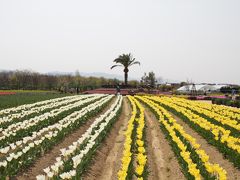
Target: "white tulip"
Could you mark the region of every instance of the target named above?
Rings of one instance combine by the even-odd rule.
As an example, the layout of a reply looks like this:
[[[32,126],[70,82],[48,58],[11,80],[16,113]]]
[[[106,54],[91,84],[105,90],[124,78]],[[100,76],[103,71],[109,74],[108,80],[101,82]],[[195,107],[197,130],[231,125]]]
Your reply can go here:
[[[69,172],[72,177],[76,176],[76,170],[72,170]]]
[[[18,157],[22,156],[22,152],[20,151],[17,153]]]
[[[48,167],[42,170],[47,174],[50,172],[50,168]]]
[[[0,162],[0,167],[3,166],[1,167],[6,167],[7,165],[7,161],[6,160],[2,162]]]
[[[54,172],[54,173],[58,173],[59,167],[55,165],[52,165],[51,168]]]
[[[40,180],[46,180],[46,179],[45,175],[39,175],[35,177],[37,178],[35,179]]]
[[[2,154],[6,154],[10,149],[10,147],[8,145],[7,147],[0,149],[0,151]]]
[[[8,162],[11,162],[13,158],[14,157],[8,157],[6,158]]]
[[[54,174],[53,172],[49,172],[48,174],[47,172],[47,176],[50,178],[51,178],[55,175]]]
[[[57,157],[56,160],[57,162],[61,161],[61,157]]]
[[[34,143],[31,143],[30,142],[29,147],[33,148],[35,145]]]

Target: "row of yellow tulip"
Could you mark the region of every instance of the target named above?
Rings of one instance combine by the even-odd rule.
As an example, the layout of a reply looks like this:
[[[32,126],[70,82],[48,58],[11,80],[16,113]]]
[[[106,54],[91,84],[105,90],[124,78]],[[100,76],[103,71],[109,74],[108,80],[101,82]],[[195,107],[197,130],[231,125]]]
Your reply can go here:
[[[198,106],[205,109],[212,111],[219,114],[220,115],[221,115],[228,118],[240,121],[240,109],[226,106],[207,103],[202,102],[190,101],[188,102],[191,102],[197,106]]]
[[[118,178],[119,180],[123,180],[127,179],[129,168],[130,164],[132,160],[132,153],[131,151],[133,144],[132,136],[134,128],[134,123],[137,113],[137,108],[135,103],[133,99],[128,96],[128,98],[131,104],[132,108],[132,114],[130,119],[128,122],[127,129],[125,133],[125,140],[124,145],[123,156],[121,160],[122,164],[121,163],[121,168],[118,173]]]
[[[146,151],[144,146],[144,142],[143,135],[145,124],[144,113],[144,109],[140,103],[139,102],[139,101],[132,97],[137,106],[139,110],[139,118],[136,119],[137,123],[137,137],[136,141],[137,147],[137,166],[135,171],[138,177],[138,179],[143,179],[143,174],[147,160]]]
[[[176,99],[163,97],[160,98],[156,97],[157,98],[148,97],[148,98],[158,102],[165,106],[170,108],[174,110],[177,113],[183,116],[183,118],[186,118],[188,122],[194,125],[195,126],[195,130],[199,132],[202,136],[212,144],[214,145],[225,155],[233,162],[236,167],[240,167],[240,139],[230,135],[231,131],[227,130],[223,127],[212,123],[205,118],[201,117],[192,111],[188,109],[183,105],[179,106],[179,104],[175,104]]]
[[[214,112],[226,117],[233,119],[238,120],[240,121],[240,108],[237,108],[228,106],[212,104],[199,101],[193,101],[181,98],[181,96],[177,96],[178,98],[179,99],[180,99],[185,102],[191,102],[192,105],[195,105],[200,107]]]
[[[144,177],[143,173],[144,173],[147,160],[146,151],[144,145],[143,133],[145,125],[144,113],[144,109],[141,105],[138,100],[131,96],[127,96],[131,104],[132,108],[132,115],[128,123],[127,129],[125,133],[125,139],[123,155],[122,160],[122,166],[118,173],[118,179],[123,180],[128,179],[129,167],[130,166],[132,161],[133,161],[133,154],[132,149],[136,148],[137,149],[136,158],[137,165],[135,169],[135,173],[137,177],[137,179],[141,180],[145,178]],[[136,131],[136,138],[134,135],[133,131]],[[136,146],[134,146],[135,144],[135,140],[136,142]]]
[[[188,172],[196,179],[200,179],[201,175],[199,169],[197,168],[197,164],[194,163],[190,155],[192,153],[187,150],[187,147],[181,139],[177,136],[176,132],[180,133],[183,138],[191,144],[191,149],[195,151],[198,156],[199,156],[207,171],[211,176],[215,176],[220,179],[226,179],[226,171],[217,164],[211,164],[209,161],[209,157],[206,153],[205,151],[200,148],[200,144],[197,143],[195,138],[186,133],[181,125],[177,123],[175,119],[162,107],[150,100],[151,99],[156,97],[141,97],[137,97],[147,104],[158,114],[159,118],[159,122],[164,125],[165,128],[168,132],[172,139],[177,145],[181,152],[182,153],[180,153],[182,157],[188,165]]]
[[[170,100],[174,102],[175,104],[191,110],[204,115],[207,117],[214,119],[214,120],[223,125],[227,125],[239,131],[240,129],[240,127],[239,120],[233,119],[236,118],[236,117],[240,119],[240,115],[238,116],[230,117],[231,115],[231,113],[228,114],[226,110],[225,116],[218,113],[216,113],[220,111],[218,110],[223,108],[221,106],[217,107],[214,108],[214,110],[211,108],[207,109],[207,108],[209,105],[210,104],[203,103],[199,103],[192,101],[187,100],[173,97],[174,98],[166,98],[166,100]]]
[[[213,124],[206,119],[199,116],[191,111],[189,111],[185,108],[183,106],[175,105],[175,100],[174,100],[170,98],[157,98],[157,100],[164,104],[173,108],[179,112],[183,113],[183,114],[196,124],[209,131],[212,132],[215,137],[216,140],[220,140],[223,143],[227,142],[228,147],[232,149],[238,151],[236,152],[240,153],[240,138],[236,138],[230,135],[230,130],[226,130],[226,129],[220,126]]]

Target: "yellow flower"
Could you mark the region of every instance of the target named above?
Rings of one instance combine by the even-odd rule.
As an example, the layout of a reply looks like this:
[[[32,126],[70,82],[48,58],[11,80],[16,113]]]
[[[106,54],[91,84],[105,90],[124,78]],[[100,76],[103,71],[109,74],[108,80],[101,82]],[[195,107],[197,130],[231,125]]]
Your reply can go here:
[[[142,140],[138,140],[136,141],[138,146],[140,146],[140,147],[144,145],[144,142]]]
[[[144,166],[143,165],[139,165],[138,167],[137,165],[136,172],[139,176],[141,176],[144,170]]]

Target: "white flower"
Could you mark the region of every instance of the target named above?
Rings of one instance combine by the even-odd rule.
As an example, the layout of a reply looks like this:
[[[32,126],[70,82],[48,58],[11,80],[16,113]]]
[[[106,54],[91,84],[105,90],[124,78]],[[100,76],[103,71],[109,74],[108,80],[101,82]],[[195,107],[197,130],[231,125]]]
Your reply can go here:
[[[13,156],[14,159],[18,159],[19,155],[18,157],[18,154],[17,154]]]
[[[39,132],[37,132],[37,136],[40,136],[42,134]]]
[[[45,175],[39,175],[35,177],[37,178],[35,179],[40,180],[46,180],[46,179]]]
[[[23,143],[26,144],[28,140],[27,138],[23,138]]]
[[[69,173],[64,173],[59,176],[63,179],[71,179],[71,174]]]
[[[20,157],[20,155],[21,157],[23,153],[20,151],[16,154]]]
[[[42,170],[47,174],[50,172],[50,168],[48,167]]]
[[[0,151],[2,154],[6,154],[10,149],[10,147],[8,146],[2,149],[0,149]]]
[[[28,152],[27,151],[25,147],[22,151],[24,153]]]
[[[76,146],[72,145],[69,146],[69,151],[71,152],[75,150],[76,148]]]
[[[8,162],[11,162],[13,158],[14,157],[9,156],[11,157],[8,157],[6,158]]]
[[[58,173],[59,167],[55,165],[52,165],[51,168],[55,173]]]
[[[56,160],[58,162],[62,161],[61,160],[61,157],[57,157]]]
[[[13,158],[15,155],[14,153],[10,153],[9,156]]]
[[[60,177],[61,179],[65,179],[66,175],[66,173],[64,173],[60,175]]]
[[[54,174],[53,172],[49,172],[48,174],[47,172],[47,176],[50,178],[51,178],[55,175]]]
[[[0,167],[3,166],[1,167],[6,167],[7,165],[7,161],[6,160],[2,162],[0,162]]]
[[[76,176],[76,170],[72,170],[71,169],[70,174],[72,177]]]
[[[22,143],[22,141],[17,141],[16,144],[18,146],[20,146]]]
[[[60,149],[61,153],[61,155],[65,156],[66,152],[66,151],[65,147],[64,149]]]
[[[38,146],[40,143],[40,141],[36,140],[38,141],[34,141],[34,143]]]
[[[30,142],[29,147],[33,148],[34,147],[34,143],[31,143]]]

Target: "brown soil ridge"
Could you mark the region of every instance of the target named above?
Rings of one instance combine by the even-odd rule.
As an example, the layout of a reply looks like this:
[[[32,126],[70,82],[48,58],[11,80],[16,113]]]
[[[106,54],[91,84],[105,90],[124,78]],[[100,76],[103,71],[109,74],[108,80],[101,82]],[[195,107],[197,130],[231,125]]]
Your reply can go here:
[[[169,112],[177,121],[180,125],[182,125],[185,131],[197,140],[197,143],[201,145],[201,149],[205,150],[205,151],[209,156],[209,160],[211,163],[215,163],[220,165],[221,167],[227,171],[227,179],[232,180],[240,180],[240,170],[234,167],[233,163],[232,163],[227,159],[224,158],[223,154],[218,151],[215,147],[209,144],[208,143],[206,140],[195,131],[186,123],[180,118]]]
[[[108,180],[117,179],[117,172],[120,170],[121,166],[121,159],[123,151],[123,146],[125,138],[124,134],[126,130],[128,121],[130,119],[131,113],[131,108],[126,97],[124,97],[123,102],[123,107],[122,112],[119,119],[117,121],[113,126],[109,134],[103,142],[97,151],[94,157],[93,161],[90,166],[86,172],[83,176],[83,180]]]
[[[147,164],[149,173],[148,178],[148,179],[155,180],[180,180],[185,179],[185,177],[182,172],[174,153],[171,148],[171,147],[168,142],[165,138],[165,136],[160,128],[159,123],[155,115],[154,115],[147,107],[145,111],[146,125],[146,129],[147,151]]]
[[[91,118],[85,122],[86,123],[73,132],[65,137],[62,142],[55,146],[51,150],[47,152],[37,160],[35,162],[29,169],[19,173],[16,177],[17,180],[35,180],[37,175],[44,174],[43,169],[55,163],[56,159],[60,154],[60,149],[65,148],[72,144],[74,142],[78,140],[81,136],[81,135],[85,133],[86,131],[91,125],[95,120],[98,117],[105,112],[106,112],[116,99],[117,98],[113,98],[109,104],[105,107],[103,111],[93,118]]]

